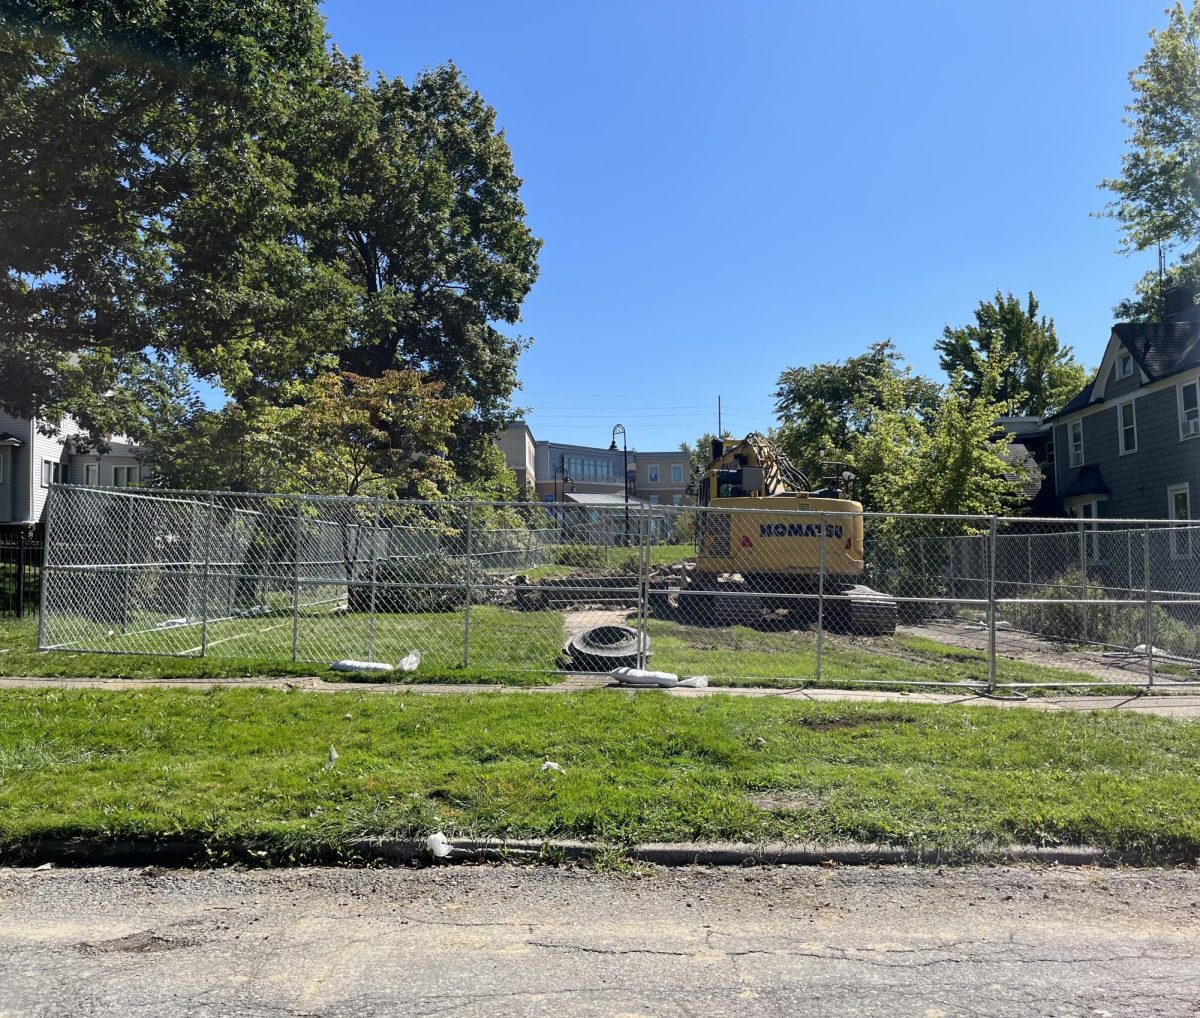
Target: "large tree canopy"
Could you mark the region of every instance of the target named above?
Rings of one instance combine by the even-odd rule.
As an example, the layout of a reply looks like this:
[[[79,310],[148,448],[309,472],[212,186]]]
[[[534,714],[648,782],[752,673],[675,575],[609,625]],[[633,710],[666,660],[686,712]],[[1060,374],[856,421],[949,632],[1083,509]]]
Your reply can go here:
[[[813,476],[820,476],[822,460],[842,462],[847,459],[854,437],[864,434],[880,411],[874,396],[881,381],[893,382],[906,408],[919,418],[928,413],[938,401],[939,386],[928,378],[913,374],[904,366],[894,344],[890,340],[872,344],[865,353],[844,361],[787,369],[780,376],[775,394],[776,412],[781,422],[778,439],[782,448],[798,467]]]
[[[325,146],[325,171],[338,177],[337,196],[324,203],[309,232],[311,255],[339,272],[348,293],[343,309],[348,327],[336,353],[341,368],[372,377],[393,369],[417,370],[444,387],[447,395],[469,397],[474,413],[458,427],[454,457],[463,470],[483,460],[482,448],[511,417],[510,396],[517,383],[517,358],[527,343],[500,332],[493,323],[517,323],[523,301],[536,277],[539,242],[527,225],[509,145],[495,124],[496,114],[451,65],[424,72],[411,83],[383,77],[372,83],[359,62],[333,51],[320,103],[310,108],[309,135],[299,135],[309,155]],[[309,173],[302,184],[323,194],[325,182]]]
[[[509,148],[492,109],[452,65],[424,72],[413,81],[369,77],[358,61],[324,49],[324,25],[314,0],[214,0],[201,4],[146,4],[135,0],[18,2],[0,9],[0,407],[52,421],[69,413],[96,436],[158,428],[164,419],[159,396],[138,389],[156,363],[168,363],[220,386],[235,405],[219,429],[223,435],[254,407],[290,409],[312,395],[311,382],[334,371],[378,379],[393,371],[415,372],[463,409],[452,430],[451,461],[468,481],[495,479],[490,439],[508,420],[518,356],[527,344],[496,327],[515,323],[537,273],[538,241],[528,228]],[[178,406],[165,418],[202,419]]]
[[[1074,359],[1071,347],[1060,344],[1053,320],[1039,314],[1040,306],[1032,291],[1024,302],[1011,293],[1005,295],[997,291],[992,301],[981,301],[974,313],[975,321],[959,328],[946,326],[941,339],[936,342],[940,366],[952,378],[961,372],[964,392],[972,398],[978,398],[991,386],[991,397],[1006,414],[1048,415],[1059,409],[1087,383],[1086,369]]]
[[[313,281],[304,255],[289,240],[298,227],[283,133],[298,103],[304,102],[323,67],[323,24],[313,3],[278,0],[212,0],[203,4],[147,4],[131,0],[18,2],[6,4],[0,24],[0,371],[0,403],[27,416],[70,412],[95,431],[113,430],[104,393],[136,371],[129,363],[155,350],[194,356],[206,374],[234,373],[263,344],[285,365],[295,345],[308,346],[306,304]]]
[[[1180,250],[1182,258],[1165,280],[1167,284],[1200,282],[1200,57],[1200,3],[1194,2],[1190,9],[1178,0],[1167,12],[1168,26],[1150,33],[1151,47],[1142,63],[1128,75],[1135,96],[1127,109],[1126,123],[1131,130],[1119,177],[1104,180],[1100,186],[1116,195],[1106,212],[1119,221],[1126,251],[1139,251],[1161,246],[1165,251]],[[1157,272],[1151,272],[1140,281],[1135,298],[1123,302],[1114,310],[1121,319],[1154,319],[1162,313],[1161,288]]]

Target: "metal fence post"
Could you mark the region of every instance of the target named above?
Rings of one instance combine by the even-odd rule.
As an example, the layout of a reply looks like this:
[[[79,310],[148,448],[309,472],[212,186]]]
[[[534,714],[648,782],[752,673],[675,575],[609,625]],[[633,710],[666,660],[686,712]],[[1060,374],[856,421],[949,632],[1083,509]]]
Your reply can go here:
[[[954,536],[950,536],[947,541],[948,554],[949,590],[950,597],[952,601],[957,601],[956,578],[954,555],[954,546],[956,538]]]
[[[988,582],[988,691],[995,690],[997,669],[996,652],[996,603],[995,588],[996,566],[997,517],[993,515],[990,519],[990,526]]]
[[[639,553],[637,619],[637,660],[639,668],[646,669],[648,662],[647,652],[648,642],[648,612],[647,608],[650,553],[650,539],[648,507],[644,504],[641,508],[639,524]]]
[[[820,682],[822,675],[823,651],[824,611],[824,595],[826,563],[827,513],[821,512],[821,520],[819,550],[818,595],[818,607],[816,645],[816,679]]]
[[[464,615],[464,645],[463,664],[464,668],[469,667],[470,661],[471,621],[471,609],[473,597],[472,581],[473,577],[472,559],[473,541],[473,502],[468,502],[467,507],[466,534],[465,544],[466,564],[466,601]]]
[[[132,587],[130,576],[132,554],[133,502],[127,493],[124,497],[126,501],[127,509],[125,516],[125,529],[123,553],[123,560],[121,568],[122,584],[122,634],[126,634],[130,621],[130,608],[129,604]]]
[[[17,531],[16,553],[16,581],[15,585],[16,607],[16,617],[19,621],[24,618],[25,610],[25,579],[26,557],[26,535],[23,528]]]
[[[378,559],[379,525],[381,513],[381,497],[376,495],[375,504],[375,511],[371,542],[371,567],[368,575],[370,584],[369,593],[368,646],[368,662],[374,662],[376,615],[376,599],[378,583]]]
[[[46,643],[47,604],[51,541],[51,532],[55,517],[54,511],[57,501],[55,489],[51,488],[48,494],[45,510],[45,523],[43,527],[42,546],[42,558],[39,581],[38,649],[45,649]]]
[[[1132,527],[1126,527],[1127,573],[1127,589],[1126,598],[1132,602],[1134,592],[1132,583],[1133,579],[1132,552]],[[1136,646],[1136,626],[1134,620],[1134,613],[1131,608],[1130,615],[1130,651]]]
[[[1148,666],[1148,686],[1152,687],[1154,683],[1153,640],[1153,603],[1151,581],[1150,524],[1148,520],[1144,525],[1144,563],[1145,609],[1145,640]]]
[[[292,611],[292,641],[291,654],[293,663],[298,661],[300,588],[301,583],[300,566],[303,520],[303,501],[297,496],[294,541],[294,565]]]
[[[1086,645],[1088,636],[1088,606],[1086,602],[1088,598],[1087,552],[1084,522],[1082,516],[1079,523],[1079,546],[1080,566],[1082,581],[1082,599],[1085,603],[1081,607],[1081,628],[1082,642]]]
[[[206,656],[208,637],[209,609],[209,581],[211,562],[211,548],[212,538],[215,494],[210,492],[208,497],[205,529],[204,536],[204,558],[202,574],[201,603],[202,628],[201,634],[200,657]]]

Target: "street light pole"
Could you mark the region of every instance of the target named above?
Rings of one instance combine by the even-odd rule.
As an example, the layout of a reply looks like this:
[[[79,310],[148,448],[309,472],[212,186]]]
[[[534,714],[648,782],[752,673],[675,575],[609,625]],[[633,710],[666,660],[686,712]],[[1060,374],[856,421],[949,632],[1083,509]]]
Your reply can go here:
[[[630,533],[629,504],[628,466],[627,457],[627,440],[625,427],[621,424],[616,424],[613,429],[610,452],[615,452],[617,448],[616,436],[619,431],[622,438],[623,460],[623,469],[622,476],[624,495],[625,541],[625,545],[628,546]]]
[[[565,499],[565,485],[570,482],[570,478],[566,471],[565,462],[561,462],[555,468],[553,481],[554,485],[555,509],[559,524],[560,540],[563,529],[563,507],[562,503]],[[560,476],[561,480],[561,497],[560,494]]]

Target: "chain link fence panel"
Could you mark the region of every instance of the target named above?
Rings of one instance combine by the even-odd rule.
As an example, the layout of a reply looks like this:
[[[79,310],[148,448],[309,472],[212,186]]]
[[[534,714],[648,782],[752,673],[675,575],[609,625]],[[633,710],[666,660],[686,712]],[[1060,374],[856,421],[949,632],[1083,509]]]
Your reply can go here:
[[[1064,520],[833,512],[813,506],[794,509],[555,503],[467,503],[55,486],[48,507],[39,645],[44,649],[303,662],[385,662],[430,678],[575,670],[570,641],[599,626],[635,630],[637,661],[655,668],[736,683],[933,685],[992,689],[1100,684],[1184,686],[1200,679],[1200,530],[1184,521]]]

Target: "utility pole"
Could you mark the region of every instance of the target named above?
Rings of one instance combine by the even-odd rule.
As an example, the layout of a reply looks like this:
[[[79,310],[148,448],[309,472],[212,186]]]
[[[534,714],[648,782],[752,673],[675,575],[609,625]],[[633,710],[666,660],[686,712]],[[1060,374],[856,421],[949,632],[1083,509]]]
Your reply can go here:
[[[723,437],[722,420],[722,415],[721,396],[718,394],[718,415],[717,438],[720,439]]]

